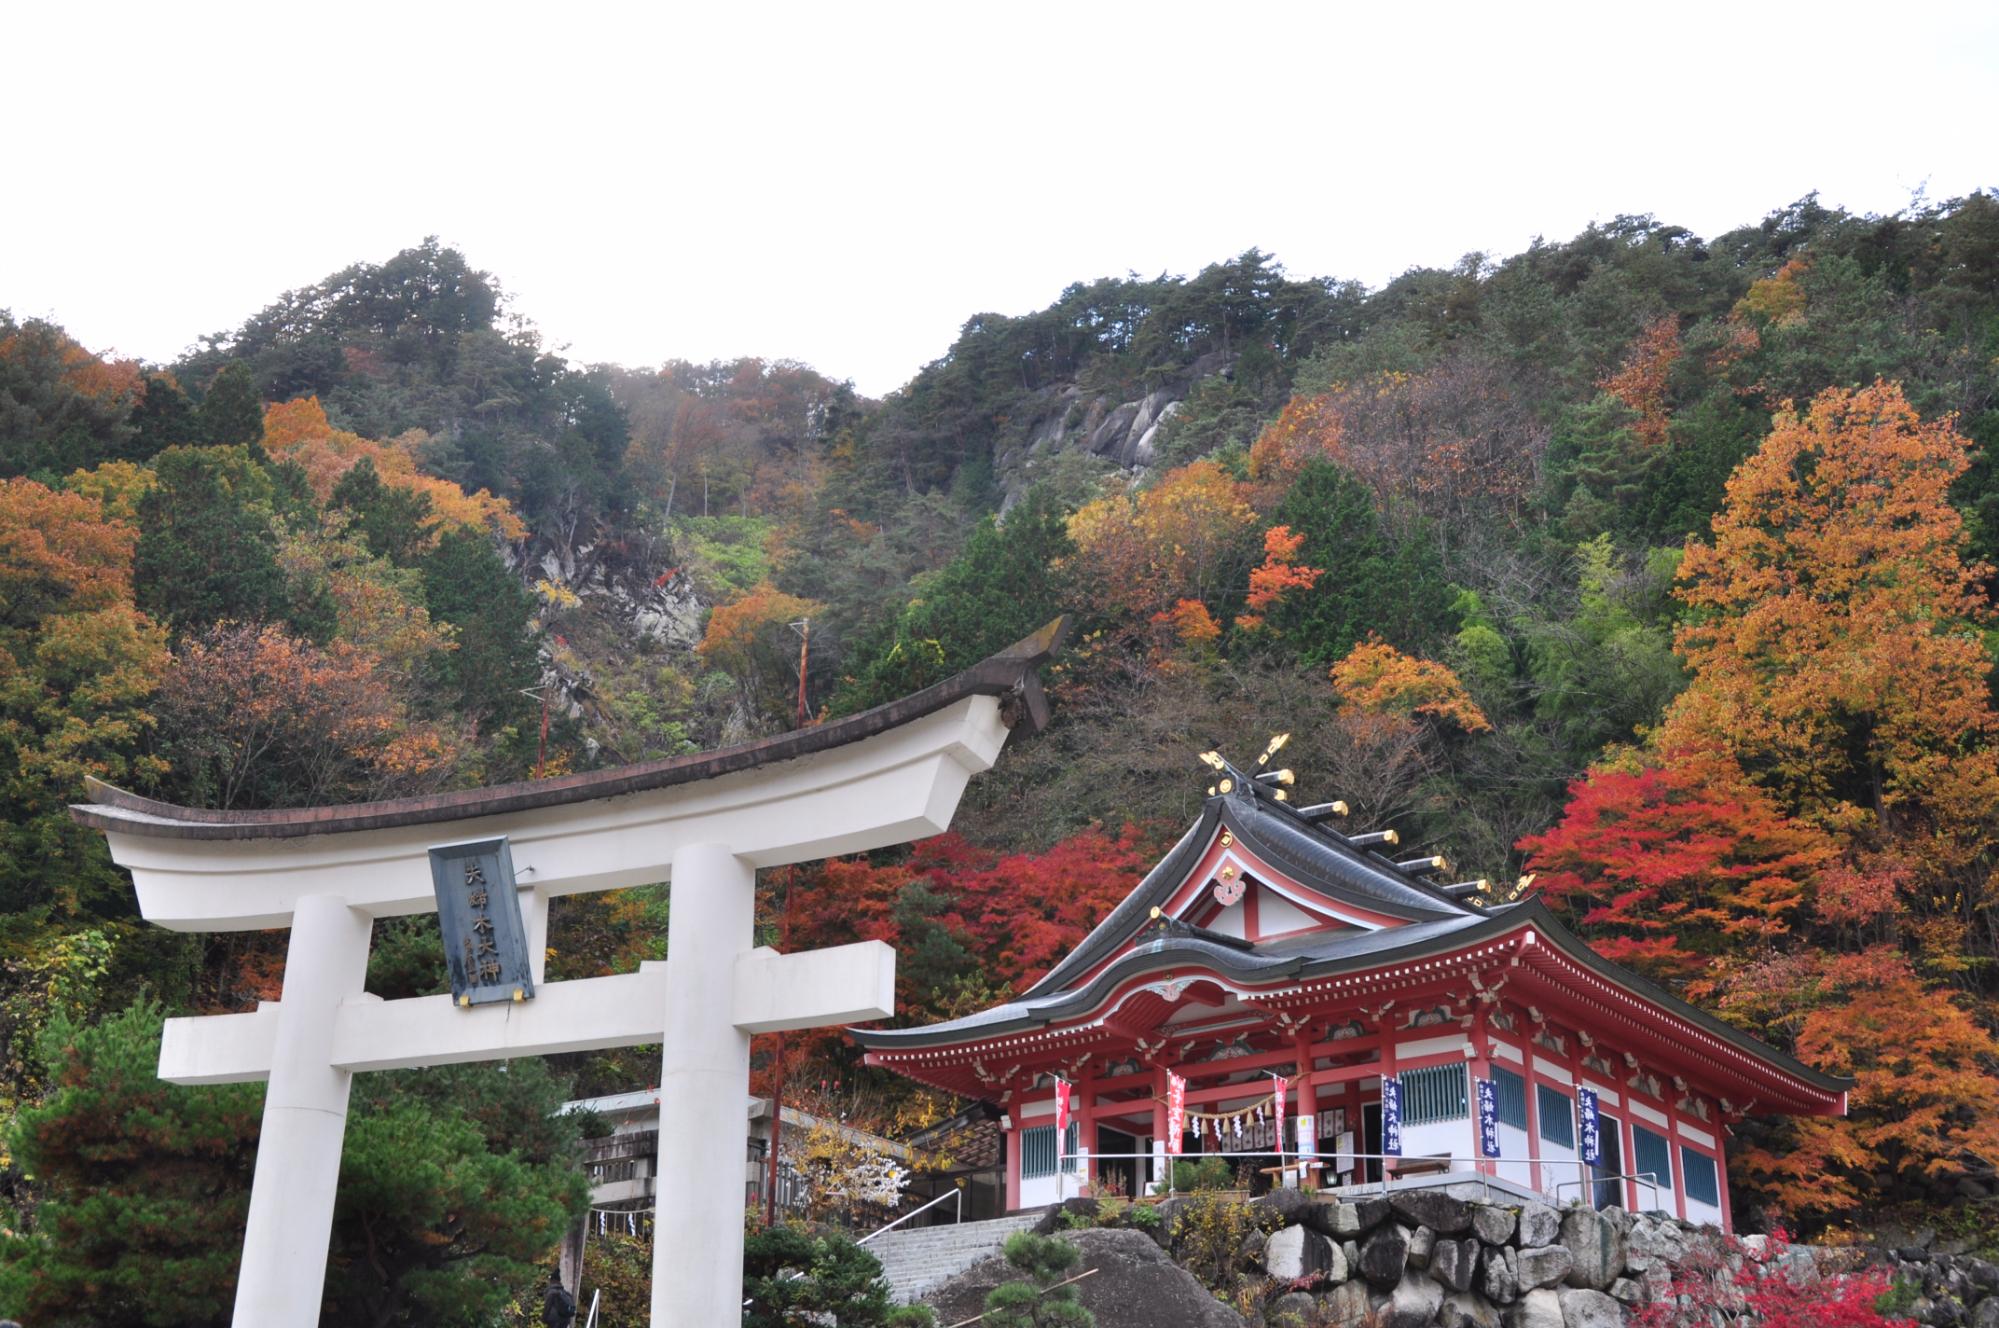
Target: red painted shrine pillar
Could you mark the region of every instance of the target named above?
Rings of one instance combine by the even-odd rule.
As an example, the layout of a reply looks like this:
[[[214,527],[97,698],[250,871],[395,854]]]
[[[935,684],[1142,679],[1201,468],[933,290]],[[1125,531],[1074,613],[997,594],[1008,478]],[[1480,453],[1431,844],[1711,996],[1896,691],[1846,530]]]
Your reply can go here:
[[[1005,1133],[1006,1149],[1006,1180],[1005,1211],[1017,1212],[1020,1206],[1021,1166],[1021,1148],[1022,1130],[1020,1121],[1009,1111]]]
[[[1476,1090],[1478,1080],[1491,1078],[1491,1067],[1489,1037],[1485,1019],[1482,1014],[1475,1017],[1470,1039],[1471,1058],[1469,1062],[1471,1099],[1469,1154],[1475,1159],[1477,1170],[1483,1174],[1494,1174],[1495,1169],[1491,1160],[1482,1156],[1481,1137],[1478,1121]]]
[[[1310,1035],[1306,1033],[1297,1036],[1294,1043],[1296,1057],[1297,1097],[1293,1119],[1299,1123],[1312,1117],[1312,1128],[1316,1139],[1317,1094],[1311,1079],[1313,1068]],[[1301,1179],[1316,1180],[1320,1173],[1300,1167]]]

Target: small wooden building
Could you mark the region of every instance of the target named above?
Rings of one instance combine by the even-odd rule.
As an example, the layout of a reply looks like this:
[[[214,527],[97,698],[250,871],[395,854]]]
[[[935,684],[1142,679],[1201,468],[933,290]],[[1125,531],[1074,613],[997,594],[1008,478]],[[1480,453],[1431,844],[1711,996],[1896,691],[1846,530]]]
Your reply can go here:
[[[856,1030],[869,1062],[948,1092],[991,1102],[1004,1113],[1006,1207],[1029,1208],[1075,1194],[1165,1192],[1171,1154],[1223,1153],[1249,1177],[1307,1178],[1325,1189],[1477,1181],[1521,1195],[1658,1211],[1731,1228],[1725,1152],[1730,1123],[1749,1113],[1843,1115],[1847,1082],[1818,1073],[1595,953],[1535,898],[1495,903],[1479,882],[1441,884],[1442,858],[1397,859],[1394,833],[1342,834],[1343,803],[1298,808],[1285,801],[1289,772],[1244,773],[1210,754],[1221,774],[1196,824],[1078,947],[1014,1001],[959,1019],[910,1029]],[[1057,1092],[1066,1087],[1072,1110],[1065,1137],[1056,1137]],[[1178,1151],[1167,1137],[1179,1114]],[[1598,1164],[1580,1158],[1593,1139]],[[1384,1140],[1384,1081],[1391,1086]]]

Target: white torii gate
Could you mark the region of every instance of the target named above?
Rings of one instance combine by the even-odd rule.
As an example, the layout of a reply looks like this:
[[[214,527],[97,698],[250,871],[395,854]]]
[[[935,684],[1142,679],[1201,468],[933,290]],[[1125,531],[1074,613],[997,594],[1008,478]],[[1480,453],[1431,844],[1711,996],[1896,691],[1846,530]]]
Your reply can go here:
[[[114,861],[130,870],[145,919],[186,931],[291,928],[281,1000],[247,1013],[168,1020],[159,1076],[180,1084],[268,1081],[234,1314],[234,1328],[313,1328],[318,1323],[352,1073],[662,1042],[652,1321],[656,1328],[722,1328],[740,1322],[750,1034],[886,1018],[893,1010],[894,951],[877,941],[791,955],[753,947],[755,870],[893,845],[946,830],[969,776],[990,768],[1015,722],[1046,719],[1036,668],[1058,647],[1067,623],[1059,621],[964,673],[917,694],[841,721],[722,751],[558,779],[381,803],[272,812],[203,811],[154,802],[94,781],[75,818],[106,833]],[[444,844],[503,836],[512,851],[537,993],[531,1001],[457,1007],[447,995],[387,1001],[363,991],[373,919],[436,911],[428,850]],[[627,975],[544,984],[541,969],[551,897],[671,881],[668,959]]]

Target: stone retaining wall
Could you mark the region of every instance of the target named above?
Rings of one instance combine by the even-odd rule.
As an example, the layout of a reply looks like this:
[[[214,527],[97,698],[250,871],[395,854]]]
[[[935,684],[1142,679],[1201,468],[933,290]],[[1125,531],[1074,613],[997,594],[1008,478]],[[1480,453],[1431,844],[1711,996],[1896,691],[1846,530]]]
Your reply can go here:
[[[1845,1275],[1833,1262],[1854,1266],[1866,1258],[1858,1251],[1766,1250],[1755,1237],[1725,1249],[1711,1230],[1659,1216],[1483,1198],[1476,1184],[1413,1190],[1342,1202],[1282,1189],[1246,1205],[1250,1229],[1235,1252],[1235,1286],[1216,1289],[1248,1312],[1250,1323],[1301,1328],[1625,1328],[1633,1310],[1659,1299],[1689,1267],[1719,1268],[1724,1278],[1748,1264],[1753,1276],[1783,1275],[1798,1283]],[[1946,1265],[1927,1255],[1904,1279],[1904,1300],[1925,1287],[1919,1308],[1926,1323],[1999,1328],[1999,1268],[1974,1260]],[[1198,1205],[1215,1201],[1189,1195],[1160,1203],[1153,1238],[1183,1262]],[[1076,1200],[1043,1220],[1046,1230],[1082,1222],[1097,1212],[1095,1200]]]

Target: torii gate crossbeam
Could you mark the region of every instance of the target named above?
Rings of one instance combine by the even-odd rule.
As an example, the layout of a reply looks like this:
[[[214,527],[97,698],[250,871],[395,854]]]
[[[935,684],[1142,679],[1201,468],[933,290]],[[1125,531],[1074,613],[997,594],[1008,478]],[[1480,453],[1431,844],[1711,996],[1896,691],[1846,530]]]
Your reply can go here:
[[[319,1317],[351,1075],[361,1071],[663,1042],[652,1321],[656,1326],[732,1325],[739,1321],[748,1058],[751,1033],[871,1020],[892,1013],[894,954],[878,942],[785,956],[752,947],[755,870],[892,845],[944,831],[970,776],[991,767],[1015,723],[1045,721],[1037,672],[1066,635],[1065,619],[935,687],[854,717],[741,747],[605,772],[375,804],[265,812],[212,811],[161,804],[94,782],[75,819],[106,833],[114,860],[131,871],[143,916],[179,930],[291,929],[282,999],[249,1013],[169,1020],[162,1046],[160,1076],[179,1083],[268,1082],[234,1318],[236,1328],[313,1328]],[[538,994],[533,1001],[457,1008],[445,996],[385,1002],[363,991],[373,919],[435,911],[428,852],[440,844],[505,836],[514,858]],[[542,985],[548,901],[560,895],[670,881],[669,960],[622,976]]]

